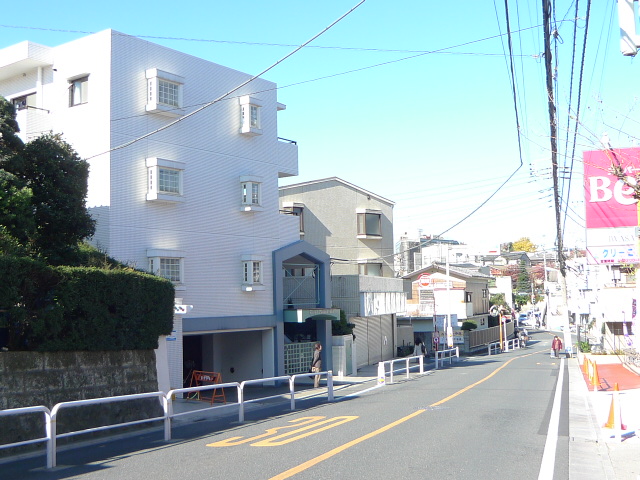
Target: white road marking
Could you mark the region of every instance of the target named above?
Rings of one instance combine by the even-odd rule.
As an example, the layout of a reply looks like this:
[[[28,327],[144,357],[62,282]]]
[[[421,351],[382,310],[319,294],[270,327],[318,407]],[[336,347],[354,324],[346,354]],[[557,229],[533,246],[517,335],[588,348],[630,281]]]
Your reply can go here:
[[[561,359],[560,366],[560,370],[556,387],[552,409],[550,417],[549,424],[545,446],[539,473],[538,480],[551,480],[553,478],[558,437],[561,401],[564,375],[564,359]]]

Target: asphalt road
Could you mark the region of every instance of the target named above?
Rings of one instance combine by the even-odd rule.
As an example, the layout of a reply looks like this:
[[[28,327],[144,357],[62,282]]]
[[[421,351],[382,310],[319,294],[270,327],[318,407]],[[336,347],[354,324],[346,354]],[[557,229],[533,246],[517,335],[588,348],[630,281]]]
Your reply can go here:
[[[398,479],[402,478],[507,479],[568,479],[568,381],[565,362],[549,357],[551,335],[532,331],[530,347],[498,355],[471,357],[440,370],[406,380],[400,375],[395,377],[396,383],[348,397],[347,393],[372,387],[371,383],[340,391],[336,402],[328,404],[321,399],[298,402],[298,410],[290,413],[286,401],[249,410],[242,425],[232,416],[186,424],[173,428],[174,441],[166,445],[159,430],[110,442],[104,442],[58,453],[58,467],[51,471],[43,469],[44,459],[40,458],[0,465],[0,479],[199,479],[224,478],[251,479]],[[561,398],[560,408],[554,409],[554,398]],[[562,387],[555,391],[559,378],[563,378]]]

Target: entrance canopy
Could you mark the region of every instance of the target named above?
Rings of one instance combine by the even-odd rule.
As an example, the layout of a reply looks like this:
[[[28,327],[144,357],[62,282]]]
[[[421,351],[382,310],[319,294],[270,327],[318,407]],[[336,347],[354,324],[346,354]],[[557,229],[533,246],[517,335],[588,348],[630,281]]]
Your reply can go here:
[[[339,320],[340,316],[340,309],[332,308],[311,308],[307,309],[290,309],[284,310],[284,323],[304,323],[307,319],[322,320]]]

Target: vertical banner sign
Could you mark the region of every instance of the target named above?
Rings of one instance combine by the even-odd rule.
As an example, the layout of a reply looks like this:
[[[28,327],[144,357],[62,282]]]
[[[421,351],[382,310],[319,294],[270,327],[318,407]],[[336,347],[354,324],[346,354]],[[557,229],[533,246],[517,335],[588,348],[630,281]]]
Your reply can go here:
[[[584,152],[584,183],[588,262],[592,264],[609,264],[640,263],[635,230],[638,225],[638,203],[633,194],[633,189],[611,173],[612,165],[620,168],[625,175],[635,177],[640,171],[640,148],[627,148]]]

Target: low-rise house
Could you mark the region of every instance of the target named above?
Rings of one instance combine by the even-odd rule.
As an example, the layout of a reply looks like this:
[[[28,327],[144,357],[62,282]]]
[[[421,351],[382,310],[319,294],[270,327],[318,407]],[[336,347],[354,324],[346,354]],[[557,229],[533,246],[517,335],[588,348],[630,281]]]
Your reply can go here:
[[[407,296],[405,313],[402,317],[410,320],[416,337],[428,343],[435,336],[439,337],[439,341],[446,342],[446,323],[450,314],[454,334],[454,343],[464,343],[459,328],[465,320],[475,321],[479,330],[488,328],[489,294],[489,282],[492,277],[487,273],[481,273],[478,267],[434,264],[403,277]]]
[[[372,364],[395,356],[398,344],[396,313],[404,310],[404,296],[402,280],[395,277],[393,266],[394,259],[393,228],[393,202],[385,198],[336,177],[332,177],[280,187],[280,207],[282,212],[299,219],[300,237],[312,245],[328,253],[331,259],[331,297],[333,307],[343,310],[346,314],[349,322],[355,324],[357,365]],[[296,305],[305,299],[292,294],[291,303]],[[308,273],[298,270],[290,272],[291,276],[304,275]]]

